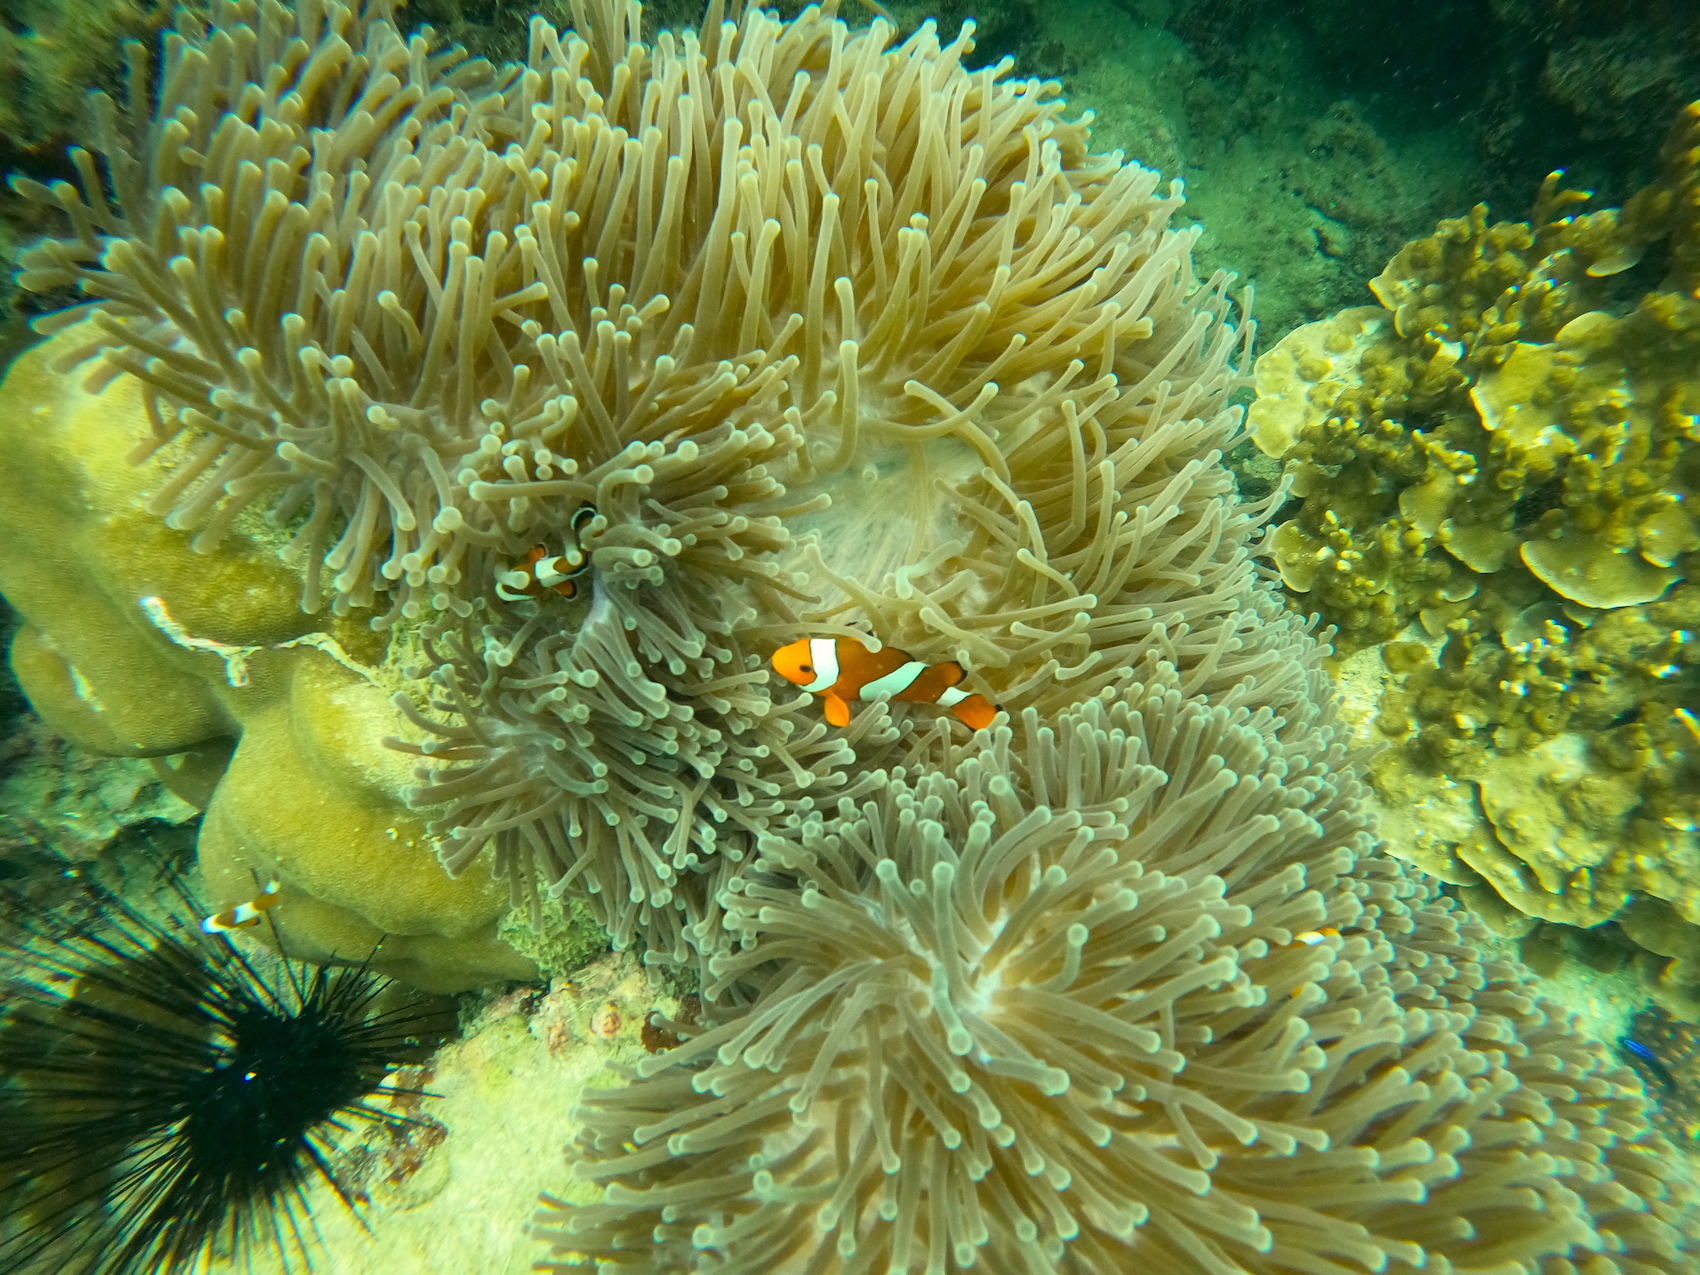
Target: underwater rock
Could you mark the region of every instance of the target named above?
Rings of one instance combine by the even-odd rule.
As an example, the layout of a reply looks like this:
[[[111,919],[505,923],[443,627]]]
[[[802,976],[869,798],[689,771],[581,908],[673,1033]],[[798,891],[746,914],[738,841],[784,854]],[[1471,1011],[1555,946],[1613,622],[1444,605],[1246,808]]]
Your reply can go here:
[[[70,865],[98,858],[126,830],[155,823],[176,827],[199,818],[199,810],[177,794],[178,783],[163,783],[153,759],[115,758],[92,753],[52,733],[33,714],[13,724],[8,738],[0,742],[0,860],[27,846],[32,853],[45,853]]]

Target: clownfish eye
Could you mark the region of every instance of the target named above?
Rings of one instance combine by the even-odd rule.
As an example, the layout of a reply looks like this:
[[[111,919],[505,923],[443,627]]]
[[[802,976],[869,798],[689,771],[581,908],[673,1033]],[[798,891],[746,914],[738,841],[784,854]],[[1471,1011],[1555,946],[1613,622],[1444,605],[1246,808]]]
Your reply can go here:
[[[799,671],[806,673],[810,673],[814,672],[812,665],[805,664],[799,666]]]

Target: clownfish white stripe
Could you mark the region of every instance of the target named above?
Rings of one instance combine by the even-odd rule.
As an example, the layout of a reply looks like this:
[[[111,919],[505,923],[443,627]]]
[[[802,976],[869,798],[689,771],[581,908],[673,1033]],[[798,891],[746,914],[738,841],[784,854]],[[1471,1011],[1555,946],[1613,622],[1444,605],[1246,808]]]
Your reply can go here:
[[[835,639],[816,638],[809,641],[810,657],[816,675],[812,681],[804,685],[803,689],[810,693],[820,693],[831,687],[838,681],[840,674]]]
[[[544,544],[535,544],[520,562],[505,571],[495,573],[495,593],[503,602],[516,602],[539,598],[544,591],[552,591],[566,598],[578,597],[579,589],[575,578],[590,570],[590,561],[580,540],[585,528],[598,517],[593,506],[582,505],[572,516],[567,534],[562,538],[562,552],[552,555]]]
[[[949,708],[970,698],[971,692],[965,691],[957,686],[948,686],[942,690],[935,702],[943,707]]]
[[[858,700],[877,701],[892,698],[909,689],[928,667],[925,663],[911,660],[892,672],[863,684],[857,693]]]
[[[264,891],[251,900],[210,915],[202,920],[201,927],[204,933],[212,934],[256,926],[264,912],[276,905],[280,897],[281,883],[274,878],[266,884]]]

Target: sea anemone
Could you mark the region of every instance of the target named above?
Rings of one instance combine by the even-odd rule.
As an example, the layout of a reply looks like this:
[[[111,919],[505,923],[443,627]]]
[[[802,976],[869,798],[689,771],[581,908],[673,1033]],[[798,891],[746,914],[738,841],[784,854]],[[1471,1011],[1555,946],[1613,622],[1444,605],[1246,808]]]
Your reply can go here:
[[[534,19],[526,64],[497,71],[397,35],[384,2],[214,0],[210,25],[183,17],[148,105],[143,61],[128,116],[102,106],[105,172],[79,152],[82,186],[21,187],[63,209],[74,230],[31,253],[24,285],[91,293],[82,351],[145,385],[161,515],[206,551],[237,526],[299,565],[304,607],[370,614],[391,639],[376,677],[397,694],[442,861],[457,873],[489,854],[520,901],[581,889],[616,941],[703,971],[706,1026],[586,1103],[575,1173],[600,1193],[544,1216],[559,1260],[649,1271],[1112,1271],[1142,1264],[1163,1275],[1354,1275],[1406,1266],[1433,1275],[1670,1275],[1685,1268],[1684,1197],[1631,1074],[1542,1005],[1518,968],[1481,961],[1473,921],[1373,850],[1314,635],[1281,610],[1251,559],[1260,510],[1240,504],[1224,464],[1251,326],[1225,275],[1198,281],[1176,187],[1089,144],[1052,84],[969,66],[973,32],[849,30],[826,5],[785,21],[744,3],[647,42],[632,0],[574,0],[574,32]],[[775,648],[812,636],[878,640],[928,663],[952,660],[1009,718],[981,732],[922,708],[862,705],[842,731],[766,667]],[[531,587],[516,564],[548,561],[570,588]]]
[[[754,871],[728,890],[728,921],[748,946],[712,962],[721,984],[754,982],[754,1003],[585,1101],[574,1176],[602,1186],[598,1199],[548,1208],[540,1217],[559,1257],[630,1271],[1119,1271],[1139,1266],[1168,1275],[1391,1270],[1673,1272],[1686,1268],[1638,1084],[1623,1067],[1538,1002],[1517,970],[1478,964],[1472,921],[1370,850],[1355,773],[1317,709],[1287,720],[1183,696],[1172,668],[1150,663],[1127,685],[1044,723],[1037,714],[961,743],[940,730],[910,770],[891,770],[877,792],[765,842]]]
[[[305,1189],[318,1178],[352,1210],[355,1205],[339,1184],[331,1162],[352,1120],[401,1129],[416,1122],[378,1102],[423,1092],[385,1082],[389,1069],[420,1057],[441,1041],[447,1023],[416,1002],[390,1000],[389,981],[363,968],[312,968],[202,932],[193,896],[180,891],[159,919],[103,894],[93,915],[73,923],[34,911],[0,946],[7,988],[0,1018],[0,1268],[80,1275],[187,1272],[216,1248],[245,1263],[261,1249],[309,1260],[312,1231]]]
[[[814,8],[784,24],[756,8],[642,45],[636,4],[597,3],[565,37],[534,22],[532,57],[518,85],[541,157],[525,159],[539,193],[526,230],[548,262],[555,336],[533,335],[585,354],[570,382],[578,426],[567,451],[501,445],[508,477],[469,485],[469,524],[555,528],[585,501],[600,512],[584,539],[594,568],[590,606],[554,603],[448,634],[432,647],[437,714],[397,701],[426,736],[417,802],[450,807],[433,826],[453,871],[491,844],[517,895],[588,888],[619,946],[641,935],[651,961],[701,960],[726,947],[718,899],[766,830],[832,800],[890,758],[910,723],[870,707],[846,734],[823,734],[813,703],[775,698],[765,656],[802,633],[855,635],[961,665],[1011,710],[1089,697],[1135,652],[1163,643],[1191,676],[1208,679],[1234,644],[1213,629],[1237,621],[1253,517],[1233,504],[1226,472],[1208,459],[1236,427],[1224,404],[1250,329],[1231,324],[1226,276],[1197,287],[1187,258],[1195,234],[1167,228],[1179,194],[1158,195],[1156,173],[1086,151],[1084,123],[1063,121],[1054,85],[965,70],[972,28],[943,46],[929,23],[899,46],[886,22],[855,32]],[[582,263],[562,246],[595,236],[597,251]],[[580,158],[567,163],[552,139],[570,136]]]
[[[1167,645],[1187,677],[1208,678],[1243,603],[1252,525],[1213,454],[1232,442],[1238,415],[1226,406],[1252,333],[1221,274],[1200,286],[1189,259],[1198,230],[1170,227],[1181,194],[1148,169],[1089,151],[1087,120],[1066,120],[1055,82],[1009,79],[1009,62],[971,71],[972,26],[944,44],[930,23],[899,43],[886,20],[853,32],[826,5],[784,22],[754,6],[712,4],[700,28],[642,38],[642,8],[629,0],[589,0],[565,34],[535,19],[526,64],[497,70],[397,34],[387,5],[216,0],[208,23],[182,17],[156,76],[137,52],[128,112],[101,100],[98,154],[74,153],[82,185],[18,186],[66,213],[73,233],[33,248],[20,279],[27,289],[80,288],[95,300],[47,321],[90,320],[80,352],[142,381],[155,427],[146,445],[171,466],[152,507],[204,551],[264,510],[287,559],[300,565],[304,608],[373,609],[421,733],[401,743],[426,758],[415,801],[434,810],[444,864],[458,873],[488,848],[519,899],[582,889],[620,946],[639,938],[662,961],[724,947],[716,897],[767,826],[836,796],[855,774],[885,764],[906,722],[875,717],[855,739],[819,736],[806,701],[776,700],[764,658],[799,635],[853,634],[966,668],[971,685],[1012,710],[1089,698],[1150,644]],[[511,600],[502,582],[538,549],[589,566],[572,593]]]

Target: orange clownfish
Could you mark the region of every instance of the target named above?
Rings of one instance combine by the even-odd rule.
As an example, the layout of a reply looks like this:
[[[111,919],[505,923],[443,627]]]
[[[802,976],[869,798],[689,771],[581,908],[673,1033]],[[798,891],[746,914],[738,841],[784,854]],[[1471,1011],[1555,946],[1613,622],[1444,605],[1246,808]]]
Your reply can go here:
[[[201,921],[201,928],[205,933],[212,934],[230,931],[239,928],[250,928],[258,925],[264,912],[276,905],[280,898],[281,885],[277,879],[268,881],[263,891],[252,900],[238,904],[208,916]]]
[[[976,730],[990,726],[999,709],[982,695],[965,691],[958,685],[966,676],[961,666],[952,661],[928,665],[892,648],[871,652],[853,638],[813,638],[793,642],[774,653],[771,664],[787,680],[822,698],[827,722],[841,728],[850,723],[850,700],[934,703],[950,709],[957,718]]]
[[[589,569],[590,561],[577,542],[583,526],[597,515],[593,506],[583,505],[575,512],[570,521],[571,535],[562,554],[551,556],[544,545],[533,546],[521,563],[496,577],[496,594],[504,601],[513,602],[540,595],[547,588],[569,599],[577,594],[576,578]]]

